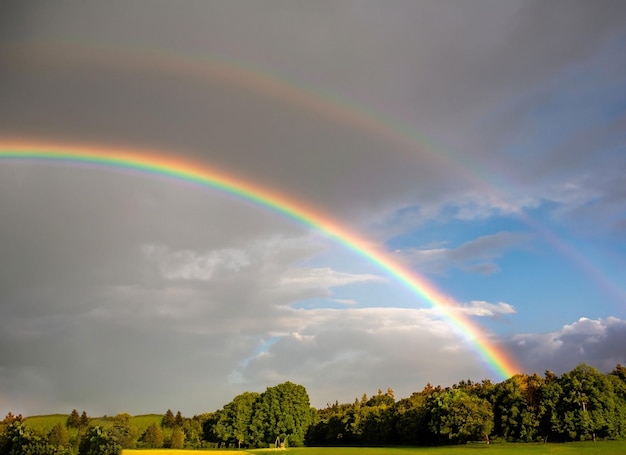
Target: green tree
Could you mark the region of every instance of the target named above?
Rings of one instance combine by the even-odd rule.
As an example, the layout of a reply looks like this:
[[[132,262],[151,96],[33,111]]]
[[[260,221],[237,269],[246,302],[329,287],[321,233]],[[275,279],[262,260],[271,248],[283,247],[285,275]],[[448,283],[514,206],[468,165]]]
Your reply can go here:
[[[67,422],[67,427],[70,428],[79,428],[80,424],[80,416],[77,410],[75,409],[74,408],[68,417]]]
[[[143,442],[146,448],[162,448],[164,440],[163,432],[160,426],[153,424],[149,425],[141,437],[141,441]]]
[[[561,400],[559,404],[557,417],[558,429],[560,433],[572,439],[594,439],[597,437],[614,437],[618,435],[619,425],[618,421],[619,415],[618,405],[612,382],[607,377],[588,365],[582,364],[567,373],[563,374],[559,380],[562,390]]]
[[[81,442],[79,450],[79,455],[117,455],[121,454],[122,446],[113,434],[104,429],[100,426],[95,426],[88,429]]]
[[[250,425],[251,437],[259,444],[273,443],[277,437],[291,446],[299,446],[304,444],[304,440],[308,427],[313,421],[314,412],[311,408],[308,394],[304,386],[286,382],[269,388],[260,396]]]
[[[429,429],[430,410],[428,406],[429,398],[433,393],[442,391],[441,387],[433,387],[428,383],[421,392],[415,392],[408,398],[400,400],[395,407],[395,429],[398,440],[397,442],[401,444],[422,445],[432,443],[432,434]]]
[[[173,412],[169,408],[164,415],[161,422],[162,427],[167,428],[173,428],[175,425],[175,418]]]
[[[446,439],[450,442],[455,443],[483,439],[489,435],[493,428],[493,413],[491,405],[487,400],[471,395],[460,389],[452,389],[439,393],[433,393],[429,399],[431,417],[429,425],[431,430],[437,435]]]
[[[495,386],[493,400],[495,433],[510,441],[533,441],[539,433],[539,400],[538,395],[542,382],[541,378],[537,375],[530,376],[523,374],[518,374]]]
[[[69,434],[66,426],[58,422],[50,431],[47,437],[48,443],[54,446],[61,446],[66,447],[69,443]]]
[[[229,403],[224,406],[216,426],[216,430],[221,441],[235,441],[240,449],[243,443],[249,443],[251,439],[250,430],[253,415],[255,411],[255,407],[258,402],[261,395],[255,392],[245,392],[237,396]]]
[[[217,435],[216,427],[220,419],[222,411],[216,411],[211,413],[207,413],[203,415],[202,428],[202,439],[205,441],[215,443],[220,443],[222,440],[218,434]]]
[[[195,415],[194,417],[186,419],[185,420],[182,427],[185,435],[185,448],[192,448],[196,449],[201,447],[202,435],[202,422],[201,417]]]
[[[546,371],[544,380],[540,388],[540,398],[538,410],[539,424],[539,429],[545,443],[554,438],[560,438],[560,433],[559,410],[563,391],[558,376],[550,371]]]
[[[83,410],[81,414],[78,427],[85,429],[89,426],[90,420],[90,419],[87,414],[86,411]]]
[[[176,415],[174,418],[174,426],[178,426],[182,427],[184,422],[184,418],[183,417],[180,410],[178,410]]]
[[[10,455],[69,455],[70,451],[69,447],[55,445],[49,444],[47,438],[41,436],[31,429],[25,426],[21,420],[14,419],[7,427],[0,443],[0,453]]]
[[[181,449],[184,447],[185,435],[184,430],[180,427],[175,427],[173,430],[171,438],[170,448],[173,449]]]
[[[132,424],[132,416],[127,413],[118,413],[113,419],[113,424],[109,432],[114,439],[121,445],[123,449],[131,449],[137,447],[138,431]]]

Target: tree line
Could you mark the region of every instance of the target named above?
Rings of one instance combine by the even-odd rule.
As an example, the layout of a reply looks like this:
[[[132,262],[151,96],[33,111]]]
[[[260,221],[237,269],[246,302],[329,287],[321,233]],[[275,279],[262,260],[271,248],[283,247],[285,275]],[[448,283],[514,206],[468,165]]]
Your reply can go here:
[[[29,427],[22,416],[9,413],[0,424],[0,455],[118,455],[123,448],[267,447],[273,445],[302,446],[369,446],[458,444],[473,441],[563,441],[626,438],[626,367],[619,365],[610,373],[604,374],[587,365],[582,364],[559,376],[547,370],[544,375],[518,374],[502,382],[464,380],[449,387],[427,385],[407,398],[396,400],[392,389],[380,390],[370,397],[365,394],[350,403],[334,403],[320,409],[311,408],[308,394],[304,386],[287,382],[268,388],[263,393],[245,392],[235,397],[220,409],[188,418],[168,410],[161,419],[140,430],[132,423],[132,416],[124,413],[111,417],[92,419],[73,410],[64,424],[58,422],[46,435]]]
[[[626,368],[619,364],[610,374],[603,374],[591,367],[583,364],[560,376],[547,370],[544,377],[537,375],[519,374],[497,384],[485,379],[481,382],[463,381],[450,387],[432,386],[428,384],[422,391],[413,393],[410,397],[395,401],[392,390],[368,398],[365,394],[361,399],[348,404],[336,403],[318,411],[318,419],[307,431],[306,445],[317,446],[360,445],[427,445],[456,444],[471,441],[489,441],[495,439],[514,442],[614,439],[626,437]]]

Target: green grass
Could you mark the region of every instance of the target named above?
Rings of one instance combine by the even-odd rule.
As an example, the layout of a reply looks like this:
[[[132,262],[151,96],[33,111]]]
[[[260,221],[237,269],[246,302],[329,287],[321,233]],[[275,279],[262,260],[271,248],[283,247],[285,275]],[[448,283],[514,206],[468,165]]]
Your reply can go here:
[[[131,426],[135,427],[141,434],[152,424],[159,426],[161,425],[161,421],[163,416],[160,414],[149,414],[143,415],[133,416],[131,420]]]
[[[55,414],[51,415],[47,415],[26,417],[24,421],[26,426],[30,427],[30,428],[38,433],[43,434],[47,434],[56,424],[60,423],[65,425],[67,421],[68,415],[60,414]]]

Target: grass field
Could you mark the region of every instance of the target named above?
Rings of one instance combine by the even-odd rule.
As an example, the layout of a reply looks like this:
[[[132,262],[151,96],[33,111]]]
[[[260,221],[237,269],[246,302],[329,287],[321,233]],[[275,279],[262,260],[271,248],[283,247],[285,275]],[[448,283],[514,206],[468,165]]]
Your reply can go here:
[[[25,423],[27,426],[41,434],[46,434],[58,423],[66,424],[68,417],[66,414],[55,414],[51,415],[47,415],[33,416],[25,418]],[[162,415],[158,414],[137,415],[131,418],[131,426],[137,430],[139,434],[143,433],[150,424],[154,423],[160,425]],[[107,428],[112,426],[112,417],[106,418],[97,417],[95,418],[90,418],[90,426],[98,425]],[[74,435],[76,430],[70,429],[70,435]]]
[[[190,455],[204,452],[226,454],[275,455],[283,453],[287,455],[422,455],[459,455],[467,453],[471,454],[508,455],[522,454],[539,455],[573,455],[577,454],[590,455],[621,455],[626,454],[626,441],[603,441],[601,442],[584,442],[560,444],[497,444],[485,445],[481,444],[428,448],[423,447],[407,448],[399,448],[393,447],[381,448],[290,448],[282,450],[278,449],[232,450],[206,450],[200,451],[159,449],[155,450],[124,450],[122,455]]]

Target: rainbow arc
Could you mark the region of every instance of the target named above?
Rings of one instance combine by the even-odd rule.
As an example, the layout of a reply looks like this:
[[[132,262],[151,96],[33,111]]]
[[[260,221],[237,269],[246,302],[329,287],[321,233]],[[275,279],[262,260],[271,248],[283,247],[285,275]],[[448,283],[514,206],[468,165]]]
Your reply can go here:
[[[321,211],[273,190],[210,167],[172,158],[172,154],[137,149],[125,150],[87,145],[71,145],[0,140],[0,160],[79,164],[114,170],[128,170],[194,184],[231,194],[259,205],[320,232],[366,259],[407,288],[422,300],[440,311],[444,318],[459,331],[485,364],[503,380],[521,371],[514,360],[503,348],[496,345],[484,331],[460,311],[460,306],[425,278],[400,262],[389,253],[377,247],[370,241]]]

